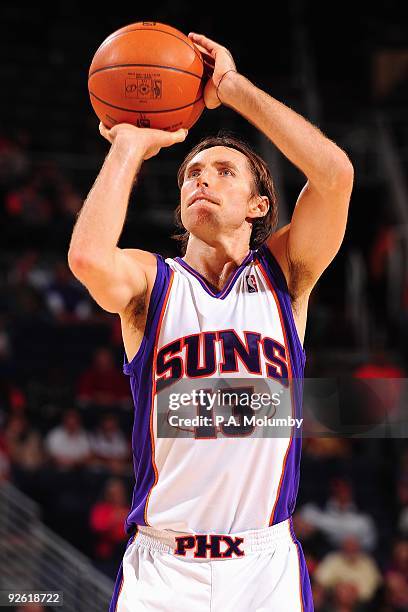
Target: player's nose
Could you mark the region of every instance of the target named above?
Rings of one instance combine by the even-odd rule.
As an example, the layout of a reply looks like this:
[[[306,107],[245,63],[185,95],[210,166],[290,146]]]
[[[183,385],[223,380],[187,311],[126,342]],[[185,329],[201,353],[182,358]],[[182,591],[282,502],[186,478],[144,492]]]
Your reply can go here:
[[[207,187],[209,186],[209,177],[207,172],[203,169],[200,173],[200,174],[197,178],[197,186],[199,186],[203,185]]]

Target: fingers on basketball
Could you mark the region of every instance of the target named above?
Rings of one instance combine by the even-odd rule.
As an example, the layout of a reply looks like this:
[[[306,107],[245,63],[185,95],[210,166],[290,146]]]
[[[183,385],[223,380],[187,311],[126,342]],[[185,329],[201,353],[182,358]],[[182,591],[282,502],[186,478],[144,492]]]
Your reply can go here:
[[[171,143],[176,142],[180,142],[184,141],[188,133],[188,129],[181,128],[175,132],[171,133],[172,139]]]
[[[190,33],[189,36],[194,42],[202,45],[205,49],[211,53],[215,52],[216,48],[220,46],[214,41],[203,35],[194,33]]]

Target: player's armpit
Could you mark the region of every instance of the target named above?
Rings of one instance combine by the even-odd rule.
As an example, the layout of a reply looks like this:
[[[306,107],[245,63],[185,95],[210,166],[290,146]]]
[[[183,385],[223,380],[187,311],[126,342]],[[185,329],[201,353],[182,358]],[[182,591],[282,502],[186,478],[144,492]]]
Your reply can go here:
[[[268,246],[278,260],[285,274],[290,291],[296,297],[310,292],[323,272],[331,262],[337,253],[343,240],[346,227],[350,197],[353,183],[352,165],[343,173],[333,187],[325,190],[316,188],[308,181],[300,194],[292,216],[291,223],[272,235],[268,241]]]
[[[156,257],[151,253],[136,249],[122,249],[116,248],[111,257],[99,260],[92,260],[85,257],[69,258],[69,265],[71,270],[76,277],[88,290],[97,303],[105,310],[112,313],[125,313],[128,306],[136,299],[146,295],[148,283],[148,275],[156,274],[157,266]]]
[[[293,304],[301,298],[307,298],[314,284],[314,280],[305,264],[300,261],[295,264],[290,259],[288,250],[289,248],[289,238],[291,225],[290,223],[275,232],[267,241],[267,246],[277,261],[285,277],[290,297]]]
[[[300,194],[292,216],[288,238],[288,259],[291,267],[301,266],[303,276],[307,276],[307,281],[310,290],[334,258],[339,250],[343,240],[346,227],[350,197],[353,183],[352,166],[349,174],[345,174],[331,190],[322,191],[315,187],[308,181]]]
[[[290,283],[289,270],[289,262],[287,258],[287,251],[288,237],[290,228],[290,224],[287,225],[275,231],[268,239],[266,243],[269,249],[277,261],[286,279],[288,287]]]

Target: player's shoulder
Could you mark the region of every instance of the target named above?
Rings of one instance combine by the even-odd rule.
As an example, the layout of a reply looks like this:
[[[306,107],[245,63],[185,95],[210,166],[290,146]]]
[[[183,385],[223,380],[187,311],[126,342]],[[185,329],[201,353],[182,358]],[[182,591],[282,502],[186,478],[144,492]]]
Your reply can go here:
[[[125,258],[131,263],[143,268],[143,269],[147,275],[155,275],[157,268],[157,258],[161,257],[155,253],[140,249],[128,248],[130,249],[122,249],[122,253]]]
[[[154,253],[147,251],[139,249],[130,248],[128,249],[121,249],[124,256],[129,259],[136,262],[140,265],[154,267],[157,265],[157,257]]]

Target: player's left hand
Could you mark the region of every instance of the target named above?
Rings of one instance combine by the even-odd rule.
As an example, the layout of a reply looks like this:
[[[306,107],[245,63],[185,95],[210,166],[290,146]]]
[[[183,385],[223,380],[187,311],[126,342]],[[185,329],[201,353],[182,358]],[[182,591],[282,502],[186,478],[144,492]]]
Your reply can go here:
[[[209,71],[209,77],[204,89],[204,101],[207,108],[212,109],[222,105],[217,95],[217,88],[222,78],[227,71],[232,70],[236,72],[236,67],[232,56],[229,50],[203,35],[194,33],[189,33],[189,37],[202,53],[206,69]]]

